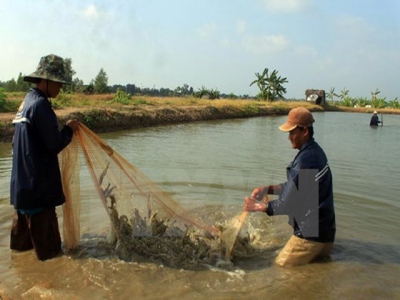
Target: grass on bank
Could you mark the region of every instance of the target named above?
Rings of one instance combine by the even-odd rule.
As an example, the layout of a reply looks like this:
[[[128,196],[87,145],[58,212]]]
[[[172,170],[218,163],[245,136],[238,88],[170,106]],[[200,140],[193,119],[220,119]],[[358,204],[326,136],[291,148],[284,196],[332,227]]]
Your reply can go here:
[[[241,107],[245,109],[254,110],[260,107],[285,108],[285,109],[299,106],[299,102],[306,107],[318,107],[308,102],[302,101],[281,101],[269,102],[250,99],[219,99],[215,100],[203,99],[192,97],[163,97],[135,96],[131,97],[122,103],[115,100],[115,94],[97,94],[93,95],[79,94],[72,94],[60,93],[56,98],[52,99],[52,105],[55,110],[69,108],[116,109],[125,109],[141,107],[155,108],[160,107],[174,107],[213,106],[219,108],[229,106],[240,108]],[[15,112],[25,97],[25,93],[21,92],[6,93],[6,108],[0,112]]]
[[[72,94],[60,93],[60,95],[51,101],[57,115],[63,123],[65,118],[74,117],[93,130],[110,130],[120,128],[126,129],[130,126],[150,126],[162,124],[214,119],[246,117],[266,115],[280,115],[285,114],[292,108],[300,105],[308,108],[313,111],[322,111],[322,107],[303,101],[281,101],[269,102],[250,99],[219,99],[213,100],[190,97],[163,97],[135,96],[127,98],[122,101],[116,101],[115,94],[90,95],[82,94]],[[9,137],[13,130],[11,122],[26,93],[7,93],[2,110],[0,108],[0,137]]]
[[[147,109],[152,109],[164,107],[179,108],[212,106],[210,107],[223,108],[230,107],[250,113],[252,112],[256,114],[260,109],[266,109],[270,108],[277,113],[281,112],[284,113],[294,107],[303,106],[313,111],[319,111],[323,110],[330,111],[347,111],[356,112],[371,113],[376,109],[361,107],[356,108],[350,107],[339,107],[335,105],[326,104],[323,108],[310,102],[295,100],[274,101],[270,102],[251,99],[219,99],[213,100],[190,97],[161,97],[139,96],[130,96],[122,101],[116,100],[115,94],[95,94],[93,95],[60,93],[56,98],[52,99],[52,104],[56,112],[64,109],[71,110],[116,110],[125,111],[134,110],[142,108]],[[13,113],[17,111],[26,94],[23,92],[14,92],[12,93],[4,93],[6,98],[3,104],[0,108],[0,113],[6,112]],[[400,114],[400,109],[386,108],[382,109],[378,109],[378,113],[389,113]]]
[[[120,101],[116,100],[115,94],[94,95],[61,93],[57,98],[51,100],[56,113],[62,122],[71,117],[75,118],[93,130],[97,131],[124,129],[146,126],[215,119],[240,118],[268,115],[283,115],[288,113],[290,109],[301,105],[312,111],[344,111],[372,113],[375,108],[354,108],[333,106],[328,104],[322,107],[309,102],[296,100],[275,101],[271,102],[249,99],[219,99],[213,100],[190,97],[166,97],[132,96],[124,98]],[[8,138],[12,134],[13,128],[11,122],[26,93],[19,93],[6,93],[6,98],[0,109],[0,138]],[[377,111],[386,114],[391,113],[400,114],[400,109],[385,108]]]

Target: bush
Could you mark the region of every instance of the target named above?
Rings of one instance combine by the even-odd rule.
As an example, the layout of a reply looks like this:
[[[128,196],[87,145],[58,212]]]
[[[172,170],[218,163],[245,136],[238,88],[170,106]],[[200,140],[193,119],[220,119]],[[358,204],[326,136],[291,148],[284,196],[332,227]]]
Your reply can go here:
[[[63,90],[61,90],[61,91],[57,96],[52,102],[53,107],[56,108],[68,106],[70,106],[72,102],[72,97],[70,92],[67,92]]]
[[[8,100],[7,101],[6,95],[4,91],[4,89],[0,88],[0,112],[16,112],[21,102],[22,101]]]
[[[359,107],[365,107],[366,105],[370,105],[370,101],[365,98],[359,97],[361,98],[356,98],[356,105]]]
[[[6,106],[6,96],[3,89],[1,87],[0,89],[0,112],[4,112],[4,110]]]
[[[130,102],[131,96],[130,94],[125,92],[119,88],[118,88],[116,93],[113,98],[113,102],[120,103],[118,104],[128,105]]]
[[[395,99],[390,101],[389,103],[390,107],[397,109],[400,108],[400,104],[397,99],[397,98]]]
[[[385,103],[386,98],[377,98],[371,101],[371,103],[372,107],[375,108],[385,108],[386,106],[386,101]]]
[[[354,107],[354,106],[356,102],[355,100],[350,97],[344,97],[340,104],[341,106],[350,107]]]

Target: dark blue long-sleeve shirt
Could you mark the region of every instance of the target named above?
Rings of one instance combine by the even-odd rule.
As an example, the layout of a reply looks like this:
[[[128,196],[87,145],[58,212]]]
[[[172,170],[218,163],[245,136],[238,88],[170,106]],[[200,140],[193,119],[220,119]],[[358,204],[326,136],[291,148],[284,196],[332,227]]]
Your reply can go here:
[[[378,116],[375,113],[371,118],[370,122],[370,126],[378,126],[381,121],[380,121]]]
[[[287,168],[287,182],[281,184],[282,191],[278,199],[274,200],[268,202],[267,211],[267,215],[289,215],[289,224],[295,229],[293,234],[301,238],[321,242],[334,242],[336,229],[332,181],[332,174],[325,154],[321,147],[312,138],[302,146],[294,159]]]
[[[13,122],[15,129],[13,140],[13,153],[12,170],[10,188],[10,201],[14,208],[20,210],[32,210],[47,207],[54,207],[63,204],[65,200],[62,187],[60,170],[57,156],[59,152],[71,142],[73,131],[69,126],[65,126],[59,131],[57,118],[47,97],[39,89],[31,89],[25,98]]]

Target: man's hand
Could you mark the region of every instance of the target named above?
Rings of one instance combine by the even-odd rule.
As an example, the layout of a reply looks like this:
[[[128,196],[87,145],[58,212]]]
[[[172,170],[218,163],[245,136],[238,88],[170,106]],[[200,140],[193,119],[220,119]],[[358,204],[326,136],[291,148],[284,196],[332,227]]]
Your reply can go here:
[[[281,185],[270,185],[266,186],[261,186],[255,189],[254,190],[251,195],[251,198],[253,198],[259,201],[260,201],[266,198],[268,194],[269,195],[279,195],[282,193],[282,189]]]
[[[70,128],[74,131],[72,132],[76,132],[79,128],[79,122],[75,120],[69,119],[71,120],[68,120],[66,124],[67,126],[72,127]]]
[[[251,197],[252,198],[259,201],[263,199],[268,193],[268,187],[270,186],[261,186],[257,188],[252,192]]]
[[[244,209],[246,211],[255,212],[257,211],[266,212],[267,202],[261,201],[263,202],[260,202],[255,199],[251,197],[247,197],[245,198]]]

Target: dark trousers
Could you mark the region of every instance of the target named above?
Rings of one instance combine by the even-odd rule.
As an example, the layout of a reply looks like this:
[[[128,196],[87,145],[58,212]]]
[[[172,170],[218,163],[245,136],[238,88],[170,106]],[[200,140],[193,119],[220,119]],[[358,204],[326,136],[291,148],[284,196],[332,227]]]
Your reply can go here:
[[[14,212],[10,240],[10,248],[13,250],[24,251],[34,249],[39,260],[45,260],[50,259],[61,253],[61,240],[57,216],[55,208],[45,208],[41,211],[33,215],[23,214],[17,211]]]

